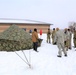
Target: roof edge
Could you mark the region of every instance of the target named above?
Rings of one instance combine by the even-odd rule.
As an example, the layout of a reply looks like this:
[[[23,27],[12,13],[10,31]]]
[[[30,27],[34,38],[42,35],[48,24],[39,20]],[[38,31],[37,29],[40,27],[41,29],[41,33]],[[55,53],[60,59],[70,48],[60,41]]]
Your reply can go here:
[[[38,23],[38,24],[49,24],[49,25],[54,25],[50,23],[42,22],[42,21],[30,20],[30,19],[13,19],[13,18],[0,18],[0,20],[4,20],[9,22],[0,22],[0,23],[18,23],[18,22],[12,22],[14,20],[14,21],[28,21],[28,23],[31,22],[32,24],[35,24],[33,22]],[[22,24],[23,22],[21,22]],[[25,24],[26,22],[24,22]],[[11,21],[11,22],[10,22]],[[19,22],[20,23],[20,22]]]

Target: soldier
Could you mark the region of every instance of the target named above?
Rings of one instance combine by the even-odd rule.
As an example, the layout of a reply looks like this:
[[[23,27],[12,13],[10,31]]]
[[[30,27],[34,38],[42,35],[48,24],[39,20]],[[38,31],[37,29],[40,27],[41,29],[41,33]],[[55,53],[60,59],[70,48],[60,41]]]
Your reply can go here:
[[[51,43],[50,39],[50,35],[51,35],[50,29],[48,29],[47,36],[47,44],[48,42]]]
[[[58,29],[57,30],[57,31],[55,35],[54,44],[56,41],[57,45],[58,49],[59,49],[57,57],[62,57],[62,50],[64,54],[64,56],[67,56],[67,53],[64,46],[64,32]]]
[[[73,36],[74,48],[76,48],[76,29],[74,29],[74,36]]]
[[[55,32],[56,34],[55,28],[53,28],[52,35],[52,43],[54,46],[55,43],[54,42]]]
[[[37,53],[38,51],[37,52],[38,43],[38,37],[39,39],[36,27],[32,33],[32,38],[33,44],[33,48]]]
[[[56,31],[60,30],[58,29],[60,28],[56,28]]]
[[[30,28],[29,32],[31,36],[32,34],[32,30]]]
[[[64,45],[67,52],[69,47],[69,41],[68,43],[69,39],[69,36],[67,30],[69,29],[65,28],[64,31]]]
[[[68,29],[68,38],[69,36],[68,45],[69,49],[71,49],[71,45],[72,33],[70,29]]]

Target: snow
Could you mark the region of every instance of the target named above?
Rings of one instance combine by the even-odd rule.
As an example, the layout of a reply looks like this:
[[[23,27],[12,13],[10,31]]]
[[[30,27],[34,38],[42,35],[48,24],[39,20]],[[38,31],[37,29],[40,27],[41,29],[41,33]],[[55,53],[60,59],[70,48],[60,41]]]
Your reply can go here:
[[[21,23],[25,24],[23,23],[32,24],[30,23],[35,24],[49,24],[51,23],[48,23],[40,21],[33,20],[25,19],[18,19],[6,18],[0,18],[0,23]],[[53,24],[51,24],[51,25],[52,25]]]
[[[35,52],[33,49],[24,51],[24,52],[26,55],[31,65],[31,68],[29,68],[29,66],[21,59],[17,56],[15,52],[9,52],[1,51],[0,54],[0,75],[76,75],[76,60],[75,62],[76,58],[75,59],[76,55],[76,52],[73,47],[72,50],[67,51],[68,55],[68,57],[65,57],[63,53],[63,56],[60,58],[57,57],[58,51],[58,49],[56,45],[51,45],[53,44],[46,43],[46,34],[43,34],[41,38],[43,39],[43,41],[40,48],[39,46],[38,49],[39,52]],[[25,59],[21,51],[15,51],[24,59]],[[72,44],[73,46],[73,41]],[[30,60],[29,58],[30,56]]]

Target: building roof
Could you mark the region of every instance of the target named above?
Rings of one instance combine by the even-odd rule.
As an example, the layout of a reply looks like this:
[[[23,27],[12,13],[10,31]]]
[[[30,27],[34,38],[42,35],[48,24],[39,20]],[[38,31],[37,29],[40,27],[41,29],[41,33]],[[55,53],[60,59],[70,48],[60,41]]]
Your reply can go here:
[[[31,24],[43,24],[54,25],[49,23],[38,21],[26,19],[17,19],[5,18],[0,18],[0,23],[17,23],[26,24],[24,23]]]

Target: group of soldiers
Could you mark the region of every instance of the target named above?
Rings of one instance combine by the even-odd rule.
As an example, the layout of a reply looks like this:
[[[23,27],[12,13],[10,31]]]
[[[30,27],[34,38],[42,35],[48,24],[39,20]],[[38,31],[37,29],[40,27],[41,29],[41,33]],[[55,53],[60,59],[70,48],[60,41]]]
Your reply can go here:
[[[47,34],[47,43],[51,43],[51,39],[52,39],[52,43],[53,45],[57,45],[58,49],[58,53],[57,57],[62,57],[62,50],[64,54],[64,56],[68,57],[67,56],[67,52],[68,50],[72,50],[72,34],[73,34],[73,38],[74,48],[76,48],[76,30],[74,28],[74,32],[70,31],[72,30],[68,28],[66,28],[62,30],[58,28],[53,28],[52,32],[49,28]]]

